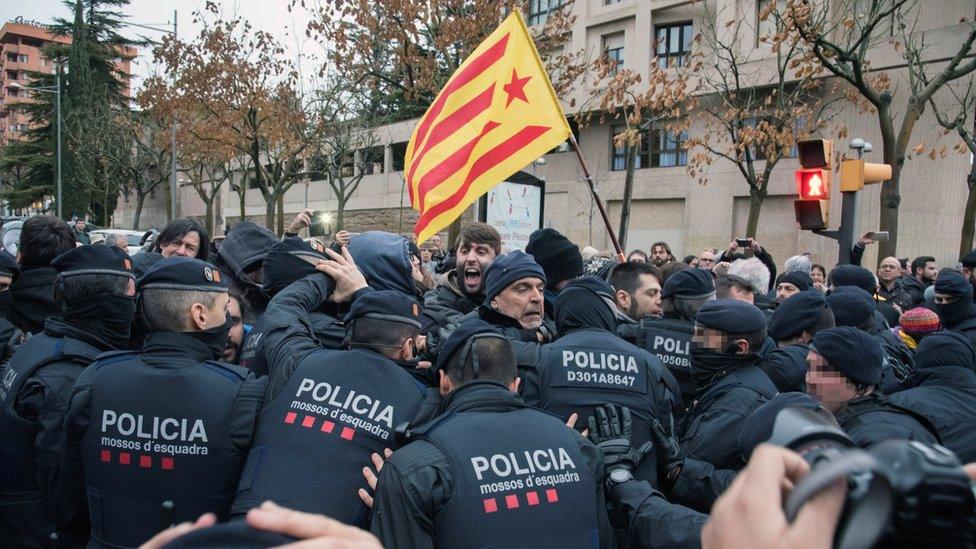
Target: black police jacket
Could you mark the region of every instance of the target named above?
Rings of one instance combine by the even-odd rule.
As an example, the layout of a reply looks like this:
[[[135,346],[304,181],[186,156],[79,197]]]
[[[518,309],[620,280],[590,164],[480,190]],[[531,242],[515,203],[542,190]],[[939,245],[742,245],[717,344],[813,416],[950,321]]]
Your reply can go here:
[[[256,378],[246,368],[210,360],[211,353],[203,343],[184,333],[157,332],[148,335],[142,353],[127,352],[103,354],[78,377],[65,419],[66,438],[62,490],[64,498],[81,504],[87,495],[93,545],[137,546],[159,532],[162,523],[191,521],[205,512],[215,512],[221,519],[227,518],[267,386],[265,378]],[[172,510],[164,513],[161,508],[166,501],[172,502]]]
[[[458,388],[444,399],[439,418],[413,432],[414,441],[396,452],[381,471],[370,530],[386,545],[416,548],[485,546],[512,547],[612,547],[613,539],[604,503],[604,472],[601,452],[591,443],[550,415],[526,406],[520,397],[499,384],[487,381],[475,381]]]
[[[677,396],[677,385],[673,378],[657,357],[642,349],[624,341],[611,332],[598,329],[581,329],[565,334],[556,342],[542,346],[535,376],[528,376],[523,383],[523,396],[527,404],[539,407],[567,420],[572,413],[578,413],[577,430],[583,431],[595,407],[609,403],[629,408],[633,415],[633,444],[638,447],[651,439],[650,429],[654,420],[658,420],[666,429],[671,429],[673,422],[671,411]],[[635,474],[657,486],[657,475],[653,450]]]
[[[909,379],[904,390],[890,395],[889,399],[892,403],[915,412],[925,417],[935,425],[941,437],[943,445],[955,452],[963,463],[976,462],[976,373],[967,368],[951,366],[939,366],[917,370]]]
[[[691,376],[691,366],[690,351],[694,325],[691,321],[679,318],[662,318],[644,317],[639,324],[636,345],[659,357],[665,367],[667,367],[679,385],[683,405],[687,407],[691,403],[697,392]]]
[[[748,366],[727,374],[711,384],[688,408],[687,427],[680,443],[686,457],[710,462],[716,469],[740,469],[746,464],[739,452],[739,435],[743,421],[757,408],[777,394],[776,388],[766,375],[756,366]]]
[[[274,384],[283,388],[280,393],[268,395],[268,403],[262,413],[240,482],[232,514],[242,514],[268,500],[293,509],[323,514],[346,523],[364,527],[368,521],[369,510],[359,499],[356,490],[367,487],[361,473],[362,468],[369,465],[372,452],[382,454],[384,448],[397,449],[395,426],[414,420],[426,397],[427,389],[396,363],[371,350],[354,349],[346,351],[322,350],[311,353],[291,371],[287,369],[276,370],[275,376],[287,378],[285,382]]]
[[[976,347],[976,317],[965,320],[956,325],[949,328],[952,331],[960,333],[968,338],[972,344]]]
[[[87,537],[85,532],[80,535],[57,529],[54,521],[58,505],[52,494],[58,473],[64,438],[62,422],[68,400],[77,377],[108,346],[58,319],[48,319],[43,332],[29,339],[12,358],[0,382],[0,515],[0,538],[16,546],[46,547],[54,532],[64,543],[83,542]]]
[[[317,311],[334,290],[334,280],[322,273],[315,273],[292,283],[273,297],[264,314],[261,321],[264,331],[258,343],[258,350],[262,352],[264,360],[272,377],[271,381],[272,387],[280,380],[285,379],[273,375],[278,368],[285,368],[290,371],[311,352],[321,349],[322,345],[316,334],[316,323],[313,317],[313,311]],[[362,292],[373,291],[369,288],[363,288],[353,299]],[[279,386],[275,391],[281,391]]]
[[[794,344],[773,349],[769,352],[759,366],[773,383],[779,392],[806,392],[805,378],[807,371],[806,357],[809,350],[808,346],[804,344]]]
[[[925,417],[907,408],[893,403],[885,396],[873,393],[850,401],[845,409],[834,415],[840,425],[852,440],[861,448],[867,448],[878,442],[886,440],[911,440],[929,444],[941,444],[941,439],[935,426]]]
[[[708,514],[698,512],[687,507],[669,502],[661,493],[657,491],[646,481],[634,480],[608,488],[609,510],[613,526],[626,532],[626,539],[631,548],[649,549],[672,548],[695,548],[701,546],[701,531],[708,518]]]
[[[267,323],[263,315],[248,335],[241,353],[240,365],[249,369],[258,377],[270,374],[264,351],[264,336],[267,329]],[[329,315],[317,312],[309,312],[308,317],[309,325],[315,338],[321,348],[332,349],[342,349],[345,336],[345,327],[341,322]]]

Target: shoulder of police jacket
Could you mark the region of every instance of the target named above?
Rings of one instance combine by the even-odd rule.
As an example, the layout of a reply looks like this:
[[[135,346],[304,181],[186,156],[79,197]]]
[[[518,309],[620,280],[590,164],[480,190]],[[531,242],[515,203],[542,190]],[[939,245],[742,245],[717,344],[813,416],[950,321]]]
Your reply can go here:
[[[244,382],[249,376],[254,377],[249,369],[245,367],[229,363],[213,360],[209,360],[202,363],[203,366],[236,382]]]

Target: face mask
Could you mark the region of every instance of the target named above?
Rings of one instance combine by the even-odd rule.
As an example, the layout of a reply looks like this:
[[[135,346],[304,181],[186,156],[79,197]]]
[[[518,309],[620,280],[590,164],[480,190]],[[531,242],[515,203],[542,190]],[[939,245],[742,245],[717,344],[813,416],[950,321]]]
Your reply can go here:
[[[229,337],[229,331],[233,325],[233,320],[229,313],[227,313],[223,324],[203,331],[195,332],[187,332],[186,335],[192,337],[207,346],[211,353],[212,359],[219,359],[226,347]]]
[[[10,291],[0,292],[0,317],[6,318],[7,314],[10,309],[12,302],[12,295]]]
[[[742,355],[723,352],[692,346],[690,353],[692,377],[696,387],[702,391],[715,380],[718,374],[729,373],[755,363],[756,355],[752,353]]]
[[[128,342],[136,306],[134,297],[109,294],[99,294],[84,299],[69,303],[63,316],[64,320],[68,323],[85,330],[107,341],[116,349],[124,348]]]
[[[946,304],[935,304],[936,312],[946,326],[954,326],[976,314],[971,298],[967,298],[965,295],[953,302]]]

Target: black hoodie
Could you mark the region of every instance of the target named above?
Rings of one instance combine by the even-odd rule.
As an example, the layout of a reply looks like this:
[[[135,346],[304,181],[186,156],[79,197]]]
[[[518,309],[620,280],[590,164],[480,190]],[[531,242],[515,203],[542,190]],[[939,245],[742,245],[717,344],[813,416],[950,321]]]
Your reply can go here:
[[[44,323],[49,317],[60,316],[62,311],[59,305],[54,301],[53,288],[59,272],[53,267],[49,266],[25,267],[21,275],[11,286],[12,303],[9,313],[9,318],[14,325],[25,333],[36,334],[43,330]]]
[[[244,294],[249,303],[252,317],[244,320],[251,322],[263,313],[269,300],[261,285],[254,283],[246,274],[256,264],[263,261],[271,249],[279,240],[273,232],[250,221],[242,221],[232,228],[221,245],[216,260],[216,265],[221,271],[230,276],[232,286]]]

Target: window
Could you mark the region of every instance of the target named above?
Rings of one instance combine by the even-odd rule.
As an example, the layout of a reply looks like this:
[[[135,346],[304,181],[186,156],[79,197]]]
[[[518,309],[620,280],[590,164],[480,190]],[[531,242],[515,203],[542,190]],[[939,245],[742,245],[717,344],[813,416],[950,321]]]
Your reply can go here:
[[[611,5],[617,3],[618,3],[622,0],[604,0],[604,5]]]
[[[603,49],[607,58],[611,61],[616,63],[610,74],[616,74],[619,69],[623,68],[624,64],[624,32],[603,36]]]
[[[27,63],[29,58],[28,59],[28,55],[24,54],[20,54],[18,57],[18,62],[23,63]]]
[[[787,0],[758,0],[756,8],[756,16],[757,46],[764,44],[770,45],[768,39],[779,31],[780,25],[777,15],[781,17],[787,11]],[[775,8],[771,7],[775,2]],[[766,15],[765,19],[761,16]],[[771,12],[766,14],[767,10]],[[767,40],[763,41],[765,37]]]
[[[528,11],[527,22],[529,26],[544,24],[548,18],[550,13],[561,7],[562,0],[530,0],[528,4]]]
[[[684,143],[687,139],[687,132],[677,134],[664,128],[657,127],[643,133],[640,146],[635,159],[635,169],[650,167],[666,167],[683,166],[687,164],[687,152],[684,148]],[[611,171],[622,171],[626,169],[627,147],[615,147],[612,139],[625,130],[626,126],[613,126],[611,130]]]
[[[687,139],[687,132],[682,132],[677,135],[667,129],[661,128],[656,128],[651,130],[650,134],[651,152],[651,167],[664,167],[683,166],[687,164],[687,150],[684,149],[684,143]]]
[[[407,145],[407,142],[401,142],[399,143],[394,143],[390,145],[392,157],[392,164],[391,169],[395,172],[404,170],[405,157]]]
[[[17,79],[18,81],[18,71],[14,70],[7,70],[6,73],[7,79],[16,81]]]
[[[6,56],[6,60],[12,62],[16,62],[18,57],[16,53],[7,53]]]
[[[360,161],[362,164],[362,172],[366,175],[382,174],[384,169],[384,146],[377,146],[360,150]]]
[[[611,140],[610,144],[611,150],[611,171],[622,171],[626,170],[627,155],[629,148],[628,146],[620,147],[615,146],[615,138],[626,130],[626,126],[613,126],[611,129]],[[648,166],[648,159],[646,145],[646,140],[642,139],[637,152],[635,160],[635,170]]]
[[[660,68],[679,67],[684,65],[691,50],[693,37],[693,27],[691,22],[686,22],[671,25],[657,26],[655,30],[655,48]]]

